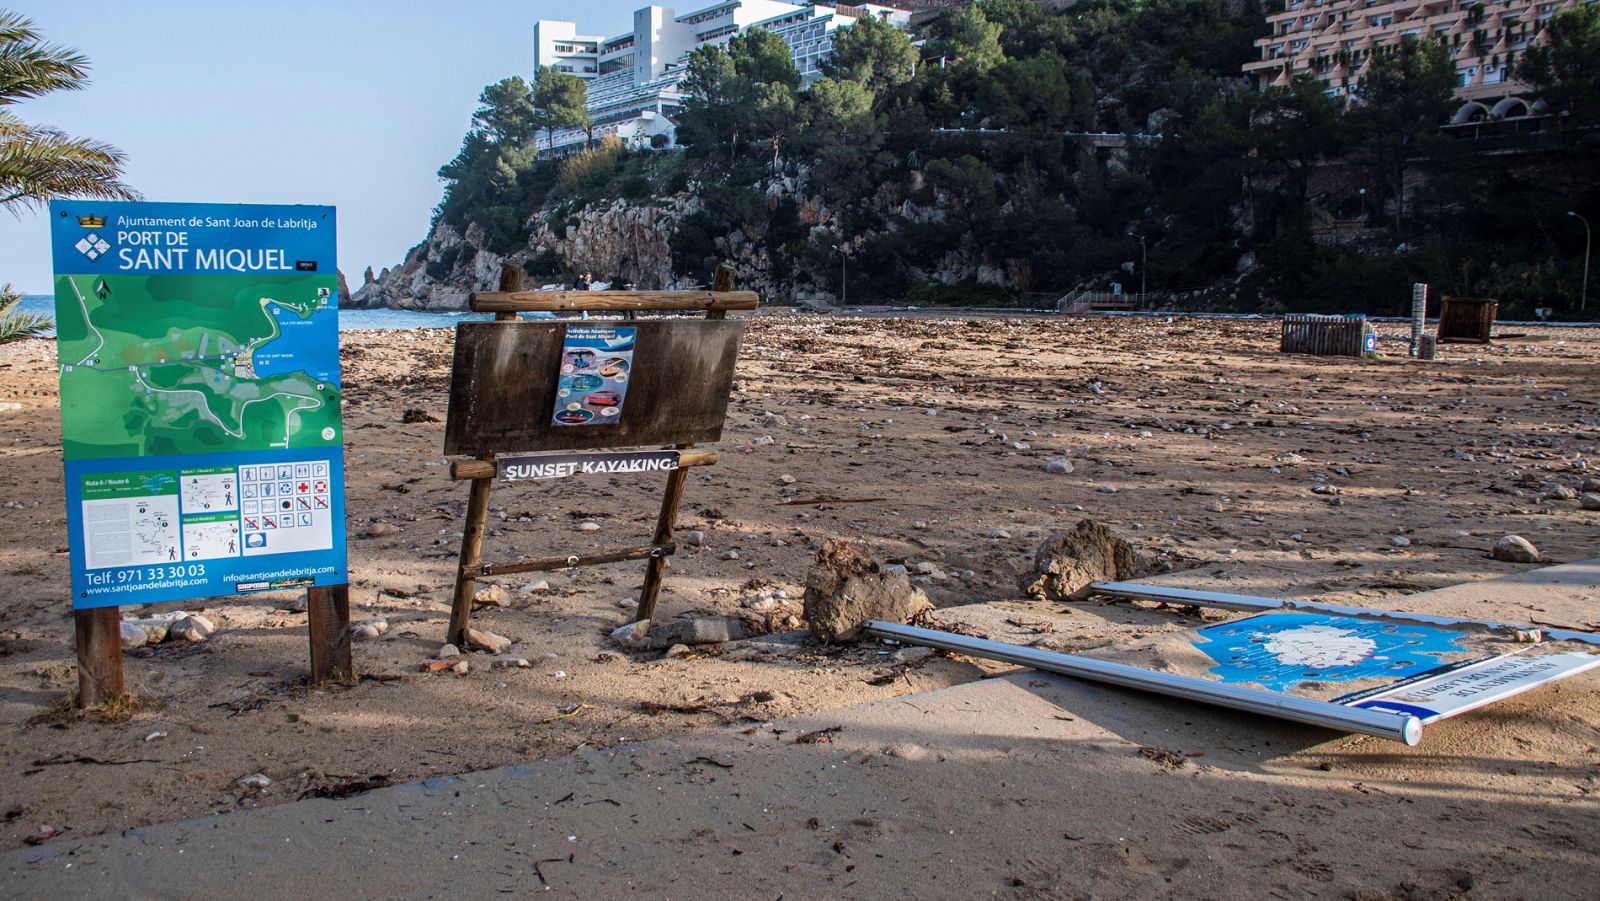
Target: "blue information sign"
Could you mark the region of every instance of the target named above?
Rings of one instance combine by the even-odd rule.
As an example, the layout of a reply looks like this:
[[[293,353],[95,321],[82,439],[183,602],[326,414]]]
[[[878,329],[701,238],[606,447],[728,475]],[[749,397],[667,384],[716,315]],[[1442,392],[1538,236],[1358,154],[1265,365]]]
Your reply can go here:
[[[338,357],[335,213],[333,207],[59,201],[50,203],[66,493],[74,607],[87,608],[168,601],[347,581]]]

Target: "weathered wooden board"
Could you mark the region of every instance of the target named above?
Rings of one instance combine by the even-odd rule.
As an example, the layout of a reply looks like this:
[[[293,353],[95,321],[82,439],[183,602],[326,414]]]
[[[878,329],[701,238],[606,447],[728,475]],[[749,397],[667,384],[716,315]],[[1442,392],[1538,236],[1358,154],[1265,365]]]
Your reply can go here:
[[[717,442],[721,436],[743,330],[739,320],[668,320],[627,322],[637,330],[625,401],[616,421],[602,425],[556,426],[552,422],[566,329],[597,324],[590,322],[469,322],[457,326],[444,452],[449,455],[588,449]]]
[[[477,312],[588,311],[751,310],[758,308],[759,296],[756,292],[723,290],[719,291],[523,291],[476,292],[469,297],[470,308]]]

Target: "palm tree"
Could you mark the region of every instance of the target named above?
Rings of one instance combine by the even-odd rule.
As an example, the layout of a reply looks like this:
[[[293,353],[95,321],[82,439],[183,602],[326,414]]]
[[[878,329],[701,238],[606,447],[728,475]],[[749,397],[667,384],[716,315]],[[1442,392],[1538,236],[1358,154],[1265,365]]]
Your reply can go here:
[[[38,206],[52,198],[71,197],[111,199],[138,199],[139,194],[119,180],[125,159],[120,151],[106,143],[71,137],[57,128],[27,124],[5,107],[56,91],[76,91],[87,87],[88,60],[77,51],[46,43],[29,18],[0,8],[0,209],[18,212],[23,208]],[[50,327],[49,317],[18,313],[14,308],[20,297],[8,285],[0,286],[0,344],[35,334]]]
[[[0,9],[0,208],[37,205],[53,197],[81,197],[115,199],[137,199],[137,193],[119,180],[125,157],[115,147],[93,140],[74,138],[53,127],[28,125],[4,107],[56,91],[79,91],[87,86],[88,59],[76,51],[47,43],[26,16]]]

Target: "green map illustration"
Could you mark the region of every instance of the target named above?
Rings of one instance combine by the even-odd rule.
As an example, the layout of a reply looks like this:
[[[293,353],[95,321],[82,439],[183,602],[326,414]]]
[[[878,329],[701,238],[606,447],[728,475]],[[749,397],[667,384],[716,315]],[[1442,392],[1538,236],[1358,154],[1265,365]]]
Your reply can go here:
[[[337,361],[336,277],[322,274],[289,275],[232,274],[197,277],[190,275],[58,275],[56,279],[58,358],[61,368],[64,453],[70,459],[336,446],[341,442]]]

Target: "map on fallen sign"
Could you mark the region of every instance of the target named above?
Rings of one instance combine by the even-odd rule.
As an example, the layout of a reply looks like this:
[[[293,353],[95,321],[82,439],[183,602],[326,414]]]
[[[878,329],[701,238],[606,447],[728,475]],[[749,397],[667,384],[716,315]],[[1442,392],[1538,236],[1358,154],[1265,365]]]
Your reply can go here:
[[[1429,626],[1324,614],[1300,613],[1267,613],[1200,629],[1193,645],[1217,663],[1209,672],[1223,682],[1256,684],[1273,691],[1290,691],[1305,682],[1348,682],[1367,679],[1401,679],[1437,670],[1452,656],[1464,653],[1463,634]]]

